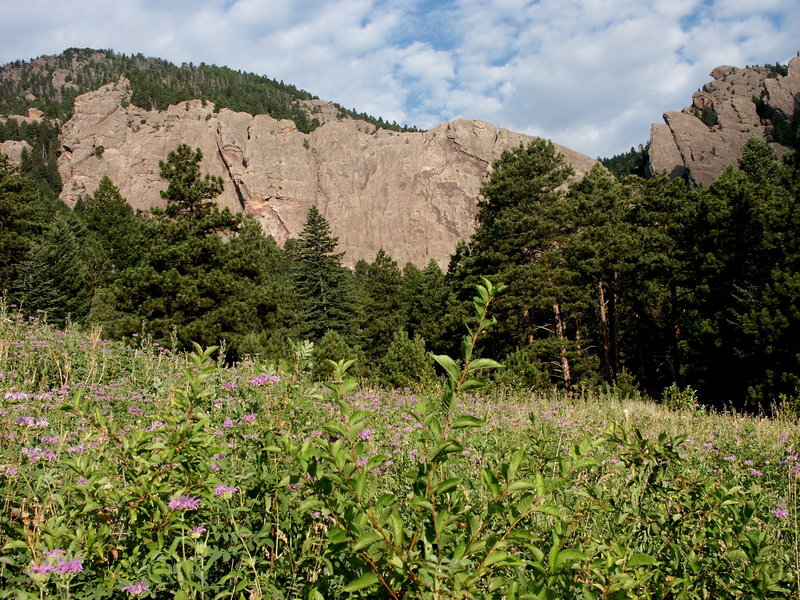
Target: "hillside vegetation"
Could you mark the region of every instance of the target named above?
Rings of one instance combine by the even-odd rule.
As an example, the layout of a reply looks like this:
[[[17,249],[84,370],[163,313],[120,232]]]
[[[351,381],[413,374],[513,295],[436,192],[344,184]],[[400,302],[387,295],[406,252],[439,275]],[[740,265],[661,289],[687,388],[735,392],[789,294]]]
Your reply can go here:
[[[269,362],[256,358],[225,367],[214,348],[174,354],[148,338],[129,338],[130,345],[104,341],[98,330],[56,329],[37,318],[0,310],[0,497],[5,508],[0,514],[0,597],[129,598],[520,598],[796,598],[800,568],[797,491],[799,430],[791,422],[703,412],[690,395],[674,392],[668,405],[659,407],[613,388],[568,399],[562,393],[508,393],[495,386],[480,388],[477,374],[497,368],[493,360],[470,360],[475,340],[492,323],[487,312],[504,291],[485,283],[476,297],[462,358],[436,356],[450,384],[394,391],[357,385],[343,359],[322,382],[312,377],[315,359],[311,344],[297,344],[287,361]]]
[[[167,61],[138,54],[129,56],[105,50],[71,48],[56,56],[47,56],[29,61],[15,61],[0,68],[0,114],[25,114],[29,106],[40,109],[49,117],[64,122],[72,116],[74,99],[79,95],[126,76],[130,80],[133,93],[131,103],[142,108],[164,110],[168,105],[195,99],[213,102],[217,109],[226,108],[255,115],[267,114],[277,119],[292,119],[300,131],[309,132],[319,125],[309,108],[298,102],[315,97],[289,84],[260,75],[202,63],[198,65],[184,64],[177,66]],[[379,127],[401,131],[414,130],[336,105],[342,117],[363,119]]]

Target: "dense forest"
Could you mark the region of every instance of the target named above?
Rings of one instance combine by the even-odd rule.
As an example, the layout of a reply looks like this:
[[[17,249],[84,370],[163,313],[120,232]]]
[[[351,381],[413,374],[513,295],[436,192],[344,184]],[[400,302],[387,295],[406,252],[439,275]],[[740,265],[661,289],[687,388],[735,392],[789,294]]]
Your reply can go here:
[[[199,172],[200,151],[182,145],[161,162],[167,207],[136,215],[109,178],[71,210],[43,191],[41,182],[4,161],[0,165],[0,291],[24,312],[44,311],[49,321],[102,326],[103,334],[122,339],[144,338],[163,347],[190,348],[193,341],[205,346],[222,342],[229,362],[257,353],[276,361],[289,357],[303,340],[314,342],[315,375],[327,378],[325,359],[357,358],[358,375],[387,386],[409,386],[436,378],[428,352],[456,354],[475,285],[483,276],[506,287],[494,305],[498,323],[480,340],[479,351],[507,365],[494,376],[499,384],[529,388],[560,388],[570,397],[605,385],[658,398],[688,396],[721,408],[760,411],[797,407],[800,390],[800,164],[796,148],[779,162],[764,139],[751,138],[738,165],[730,167],[709,187],[692,191],[665,176],[618,178],[600,166],[565,188],[573,172],[551,143],[541,140],[504,152],[481,189],[477,230],[455,250],[446,272],[433,261],[424,268],[398,265],[385,251],[347,270],[325,217],[313,207],[301,234],[281,248],[250,217],[219,210],[213,202],[223,182]]]

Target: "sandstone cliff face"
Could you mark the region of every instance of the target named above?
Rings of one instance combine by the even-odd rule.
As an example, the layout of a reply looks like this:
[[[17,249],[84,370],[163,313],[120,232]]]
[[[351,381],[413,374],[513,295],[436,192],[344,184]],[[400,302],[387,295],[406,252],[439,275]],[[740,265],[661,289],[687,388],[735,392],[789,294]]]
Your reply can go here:
[[[158,162],[183,142],[204,152],[202,171],[223,177],[225,186],[218,205],[252,214],[280,244],[302,231],[308,209],[315,204],[330,222],[348,264],[364,259],[371,261],[382,247],[401,264],[410,262],[423,266],[432,258],[445,265],[457,242],[473,233],[478,191],[490,165],[505,150],[531,138],[480,121],[458,120],[421,133],[401,133],[378,129],[362,121],[335,118],[335,112],[319,101],[318,116],[323,124],[309,135],[299,132],[291,121],[214,109],[214,105],[193,101],[172,106],[166,112],[146,111],[129,104],[130,88],[124,79],[77,98],[74,117],[62,128],[63,151],[58,163],[63,183],[62,199],[69,204],[94,191],[103,175],[108,175],[135,209],[163,206]],[[580,177],[594,165],[596,160],[559,146]]]
[[[788,75],[773,77],[770,68],[760,67],[740,69],[730,66],[718,66],[710,74],[713,80],[704,86],[703,90],[693,95],[692,105],[679,112],[668,112],[663,115],[664,124],[654,124],[651,129],[649,154],[651,172],[666,170],[671,177],[685,177],[692,186],[708,186],[729,164],[736,164],[741,157],[741,151],[746,140],[752,136],[766,137],[772,124],[768,115],[759,114],[754,98],[791,118],[800,100],[800,53],[788,63]],[[788,149],[774,142],[776,154],[781,154]],[[712,125],[715,116],[718,123]],[[700,118],[705,113],[705,122]]]

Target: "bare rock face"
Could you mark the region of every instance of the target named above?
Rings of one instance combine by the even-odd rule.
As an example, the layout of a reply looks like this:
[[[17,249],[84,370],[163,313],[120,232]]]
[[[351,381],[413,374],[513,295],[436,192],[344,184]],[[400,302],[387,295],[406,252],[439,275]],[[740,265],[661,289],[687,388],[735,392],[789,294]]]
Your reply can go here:
[[[714,79],[704,86],[703,90],[693,95],[692,105],[679,112],[668,112],[663,115],[665,124],[654,124],[651,130],[649,154],[651,172],[665,170],[671,177],[685,177],[693,187],[709,185],[728,165],[735,164],[740,159],[743,145],[752,136],[767,137],[773,124],[772,117],[778,111],[790,119],[800,101],[800,53],[789,62],[787,75],[777,75],[770,67],[756,67],[740,69],[730,66],[718,66],[709,75]],[[788,148],[773,142],[776,155],[780,156]]]
[[[361,259],[372,260],[381,247],[401,264],[408,262],[423,266],[431,259],[445,265],[458,240],[467,239],[475,228],[476,200],[487,170],[503,151],[532,138],[475,120],[457,120],[421,133],[400,133],[377,128],[360,120],[338,119],[333,106],[316,100],[321,126],[308,135],[298,131],[292,121],[234,112],[195,100],[170,107],[166,112],[146,111],[129,104],[130,90],[126,79],[76,98],[74,117],[62,128],[63,151],[58,163],[63,183],[62,199],[69,204],[94,191],[103,175],[108,175],[136,210],[165,205],[159,194],[166,186],[159,176],[159,162],[181,143],[203,150],[202,171],[223,177],[224,191],[217,201],[221,207],[251,213],[280,244],[302,232],[308,209],[315,204],[329,221],[349,265]],[[586,173],[597,161],[566,148],[557,147],[573,166],[578,177]]]
[[[10,162],[17,165],[21,163],[23,151],[31,152],[32,148],[27,141],[19,141],[9,140],[0,143],[0,154],[7,156]]]

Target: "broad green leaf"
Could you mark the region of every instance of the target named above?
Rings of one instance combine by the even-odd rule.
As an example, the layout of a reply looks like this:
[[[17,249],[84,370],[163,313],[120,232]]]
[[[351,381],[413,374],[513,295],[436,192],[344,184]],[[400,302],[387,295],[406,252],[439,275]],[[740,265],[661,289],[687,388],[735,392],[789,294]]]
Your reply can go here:
[[[551,504],[543,504],[533,509],[533,512],[542,513],[546,514],[562,519],[564,518],[559,508]]]
[[[352,592],[364,589],[375,585],[379,580],[376,574],[370,572],[363,574],[342,588],[342,592]]]
[[[435,494],[443,494],[448,492],[457,487],[461,482],[462,478],[458,477],[446,480],[438,484],[435,489]]]
[[[589,560],[589,558],[586,554],[575,549],[566,549],[559,551],[555,562],[557,566],[568,564],[572,564],[576,562],[581,562]]]
[[[481,369],[494,368],[501,368],[502,364],[494,360],[487,358],[478,358],[480,359],[475,359],[470,362],[467,367],[467,371],[470,372]]]
[[[459,367],[453,359],[446,355],[432,355],[435,361],[445,369],[449,376],[454,381],[458,381],[460,378],[461,372]]]
[[[508,487],[508,492],[512,493],[520,491],[528,491],[535,490],[537,487],[535,483],[525,480],[521,480],[511,483]]]
[[[484,562],[484,566],[490,566],[506,559],[510,556],[507,552],[499,550],[495,550],[488,555]]]
[[[651,556],[644,554],[638,553],[640,554],[633,554],[626,564],[630,567],[647,566],[657,564],[657,560]]]
[[[353,548],[356,551],[361,550],[379,541],[383,540],[383,537],[377,532],[368,532],[360,537],[356,542]]]
[[[463,415],[458,417],[452,422],[451,427],[453,429],[458,429],[472,427],[483,427],[487,423],[483,420],[473,416],[469,415]]]
[[[488,469],[484,469],[483,473],[483,477],[492,495],[495,499],[499,497],[500,493],[500,486],[498,481],[496,477],[493,472]]]

